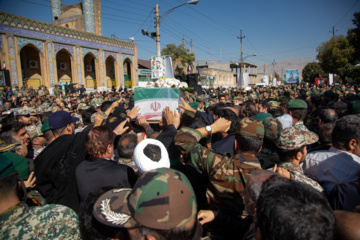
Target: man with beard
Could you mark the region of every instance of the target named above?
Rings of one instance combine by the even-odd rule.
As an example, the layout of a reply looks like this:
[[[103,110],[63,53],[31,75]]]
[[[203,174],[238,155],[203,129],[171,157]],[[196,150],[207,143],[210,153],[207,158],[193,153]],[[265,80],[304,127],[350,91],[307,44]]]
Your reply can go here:
[[[318,137],[315,133],[308,131],[303,130],[294,126],[284,129],[280,136],[277,140],[276,144],[278,148],[277,150],[279,158],[282,163],[277,170],[278,173],[283,176],[292,180],[304,183],[313,187],[322,193],[323,189],[319,183],[305,175],[302,168],[300,167],[300,163],[304,162],[307,152],[306,146],[314,143],[318,141]]]

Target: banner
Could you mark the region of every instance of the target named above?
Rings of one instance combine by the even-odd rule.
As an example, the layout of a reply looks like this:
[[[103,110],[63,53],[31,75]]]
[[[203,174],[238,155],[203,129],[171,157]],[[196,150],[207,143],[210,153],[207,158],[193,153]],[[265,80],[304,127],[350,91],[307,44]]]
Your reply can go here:
[[[249,73],[243,73],[243,81],[242,82],[243,86],[241,87],[248,87],[249,83]]]
[[[151,74],[151,78],[153,78],[157,79],[163,77],[165,77],[165,56],[158,56],[160,57],[153,56],[151,62],[151,70],[152,70]]]
[[[299,83],[299,81],[298,70],[286,70],[286,74],[285,79],[286,79],[286,83]]]
[[[144,118],[148,120],[159,121],[162,117],[163,111],[167,106],[173,111],[178,110],[179,100],[179,95],[181,90],[174,88],[135,88],[135,94],[134,98],[135,102],[135,108],[137,105],[140,109],[140,114],[138,117],[138,119]]]

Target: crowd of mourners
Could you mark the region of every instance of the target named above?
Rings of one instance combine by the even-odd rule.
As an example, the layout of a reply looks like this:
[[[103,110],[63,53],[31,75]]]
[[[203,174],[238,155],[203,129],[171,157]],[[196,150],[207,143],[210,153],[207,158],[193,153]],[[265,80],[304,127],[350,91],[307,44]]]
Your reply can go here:
[[[122,88],[99,92],[89,92],[84,86],[67,88],[65,92],[58,86],[50,91],[43,85],[37,89],[26,86],[0,89],[0,239],[143,239],[147,240],[222,239],[272,239],[281,240],[360,239],[360,85],[337,84],[332,86],[308,85],[293,85],[240,88],[213,88],[184,92],[178,110],[173,111],[167,106],[162,106],[163,116],[159,123],[138,117],[142,110],[135,106],[133,89]]]

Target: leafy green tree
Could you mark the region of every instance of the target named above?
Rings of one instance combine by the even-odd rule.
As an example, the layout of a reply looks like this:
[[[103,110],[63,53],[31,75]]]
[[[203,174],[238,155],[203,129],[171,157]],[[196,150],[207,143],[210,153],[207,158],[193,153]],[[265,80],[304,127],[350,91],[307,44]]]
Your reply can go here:
[[[308,63],[303,69],[302,73],[303,81],[306,82],[311,83],[315,83],[315,78],[322,76],[325,76],[326,74],[322,68],[321,67],[319,63],[315,62],[310,62],[312,63]]]
[[[162,49],[161,53],[164,57],[164,55],[168,55],[171,56],[173,63],[174,66],[174,61],[178,59],[181,60],[181,63],[183,67],[186,67],[186,63],[190,65],[195,61],[195,57],[193,53],[190,53],[189,49],[184,49],[182,45],[175,46],[177,45],[174,44],[167,44],[165,48]]]
[[[334,37],[330,40],[321,44],[317,49],[318,54],[317,58],[319,61],[320,65],[325,72],[338,74],[343,81],[346,77],[346,69],[351,66],[352,55],[356,49],[352,46],[347,38],[341,35],[339,35]],[[340,69],[344,69],[341,72]]]
[[[353,23],[355,26],[355,28],[351,29],[348,30],[348,38],[350,43],[354,48],[354,54],[353,52],[351,63],[354,65],[360,63],[360,12],[355,12],[354,15]]]

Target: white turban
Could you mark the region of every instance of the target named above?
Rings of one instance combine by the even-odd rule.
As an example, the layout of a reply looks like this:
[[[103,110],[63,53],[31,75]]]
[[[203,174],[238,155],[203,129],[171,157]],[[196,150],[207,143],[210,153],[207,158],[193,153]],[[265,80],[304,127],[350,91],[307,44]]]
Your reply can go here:
[[[142,141],[135,147],[134,154],[134,161],[136,166],[141,173],[160,168],[168,168],[170,167],[170,163],[169,156],[167,150],[163,144],[159,141],[155,139],[146,139]],[[144,153],[144,149],[148,144],[152,144],[158,146],[161,150],[161,158],[158,162],[154,161],[147,157]]]

